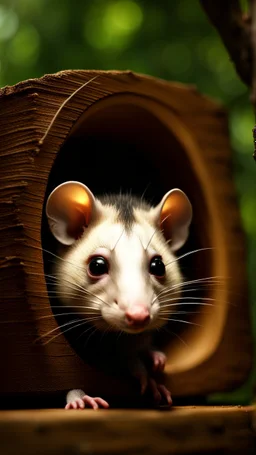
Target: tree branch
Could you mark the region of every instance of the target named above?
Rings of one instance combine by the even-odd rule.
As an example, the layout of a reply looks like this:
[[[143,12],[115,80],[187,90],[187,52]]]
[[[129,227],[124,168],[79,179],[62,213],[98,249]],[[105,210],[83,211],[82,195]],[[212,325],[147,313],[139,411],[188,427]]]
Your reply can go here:
[[[235,66],[237,72],[243,82],[251,88],[253,84],[253,61],[254,53],[252,48],[251,31],[251,21],[248,16],[244,17],[240,6],[239,0],[199,0],[210,21],[218,31],[227,50]],[[254,9],[256,10],[255,1],[251,0],[254,5]],[[256,27],[256,23],[254,23],[254,28]],[[255,41],[256,39],[256,30],[255,32]]]
[[[256,114],[256,1],[254,0],[250,0],[250,6],[251,26],[251,35],[252,55],[252,84],[251,101],[254,107],[254,109]]]

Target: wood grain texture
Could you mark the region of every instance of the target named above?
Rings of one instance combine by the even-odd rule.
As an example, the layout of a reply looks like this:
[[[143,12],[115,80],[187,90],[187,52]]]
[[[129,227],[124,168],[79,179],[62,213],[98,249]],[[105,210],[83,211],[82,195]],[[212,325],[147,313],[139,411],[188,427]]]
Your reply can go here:
[[[243,453],[247,455],[254,455],[256,448],[255,432],[252,426],[254,407],[215,407],[184,408],[175,408],[168,412],[154,411],[130,411],[126,410],[112,411],[67,411],[48,410],[42,411],[9,411],[0,413],[0,442],[2,455],[15,455],[19,453],[33,454],[61,455],[72,454],[76,455],[109,454],[166,454],[175,455],[214,454],[237,455]]]
[[[204,266],[213,274],[224,277],[222,288],[216,286],[210,293],[217,303],[208,315],[200,314],[202,330],[186,329],[187,346],[174,339],[167,349],[168,359],[165,379],[175,396],[204,394],[239,386],[247,377],[252,361],[252,343],[247,291],[246,260],[245,245],[234,184],[226,114],[220,106],[198,93],[194,88],[128,72],[64,71],[57,74],[23,82],[13,87],[6,87],[0,91],[0,189],[0,226],[2,230],[0,245],[1,274],[0,279],[0,317],[1,321],[0,344],[0,360],[6,367],[0,379],[1,392],[5,394],[64,391],[74,387],[86,388],[87,393],[106,395],[132,394],[136,393],[133,385],[100,374],[83,364],[62,335],[46,345],[35,343],[36,338],[51,330],[57,331],[58,327],[50,308],[45,281],[41,239],[42,213],[50,173],[62,148],[66,147],[67,156],[72,157],[75,152],[73,146],[90,134],[125,142],[130,137],[143,149],[146,159],[152,163],[161,182],[168,187],[179,170],[181,180],[192,201],[195,215],[195,230],[201,246],[213,246],[214,250]],[[93,153],[85,150],[85,156]]]

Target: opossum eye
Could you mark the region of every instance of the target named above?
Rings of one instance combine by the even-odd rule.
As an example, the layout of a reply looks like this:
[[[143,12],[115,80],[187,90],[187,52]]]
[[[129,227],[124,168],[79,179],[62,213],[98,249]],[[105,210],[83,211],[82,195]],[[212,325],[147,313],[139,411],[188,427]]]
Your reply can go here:
[[[102,256],[95,256],[90,259],[90,260],[88,267],[89,274],[94,277],[97,277],[108,273],[109,267],[108,261]]]
[[[149,268],[150,274],[151,274],[157,277],[161,277],[165,276],[165,266],[160,256],[156,256],[151,259]]]

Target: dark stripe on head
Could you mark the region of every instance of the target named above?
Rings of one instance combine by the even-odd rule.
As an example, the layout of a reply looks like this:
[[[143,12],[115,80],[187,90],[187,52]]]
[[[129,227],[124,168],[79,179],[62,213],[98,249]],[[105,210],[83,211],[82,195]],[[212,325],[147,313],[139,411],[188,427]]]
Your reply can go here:
[[[134,213],[134,209],[139,208],[146,211],[150,210],[150,205],[149,205],[139,198],[138,197],[127,194],[114,195],[110,194],[99,198],[103,205],[108,205],[112,206],[117,210],[118,214],[118,220],[123,224],[126,229],[130,229],[135,221]]]

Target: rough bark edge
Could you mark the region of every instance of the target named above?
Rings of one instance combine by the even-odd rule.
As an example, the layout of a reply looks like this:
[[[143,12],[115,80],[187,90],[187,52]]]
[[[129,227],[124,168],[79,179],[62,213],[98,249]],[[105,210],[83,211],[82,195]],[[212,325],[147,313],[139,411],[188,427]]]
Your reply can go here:
[[[252,86],[253,59],[254,55],[252,44],[251,35],[253,23],[250,15],[243,15],[239,0],[226,0],[224,3],[223,0],[200,0],[201,5],[208,17],[210,21],[217,30],[235,66],[237,73],[241,79],[248,87]]]

